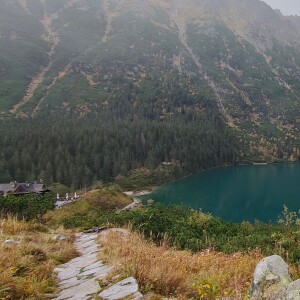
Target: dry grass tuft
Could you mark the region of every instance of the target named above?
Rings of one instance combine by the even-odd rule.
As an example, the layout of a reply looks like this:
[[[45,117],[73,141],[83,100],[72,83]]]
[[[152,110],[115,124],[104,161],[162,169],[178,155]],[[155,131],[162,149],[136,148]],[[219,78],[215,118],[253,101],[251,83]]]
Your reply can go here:
[[[101,259],[107,261],[115,266],[116,271],[128,276],[134,276],[138,281],[144,292],[151,291],[161,295],[179,297],[183,299],[193,297],[199,299],[215,299],[219,297],[233,296],[237,299],[244,299],[245,294],[248,289],[256,264],[262,259],[262,254],[258,252],[253,252],[246,254],[237,253],[232,255],[226,255],[222,253],[207,251],[194,254],[187,251],[176,251],[168,248],[166,243],[159,247],[150,242],[145,241],[138,233],[131,233],[127,239],[123,237],[117,232],[111,232],[110,234],[104,235],[99,239],[104,248],[101,254]]]
[[[52,275],[53,268],[58,265],[65,262],[78,255],[73,246],[74,237],[72,233],[60,230],[60,232],[70,237],[69,241],[52,241],[51,238],[55,233],[48,231],[44,227],[39,224],[33,222],[19,221],[10,215],[8,218],[0,218],[0,289],[0,299],[42,299],[45,293],[52,293],[56,291],[55,281]],[[13,245],[4,245],[3,242],[9,238],[20,243]]]
[[[13,235],[32,230],[32,224],[23,220],[22,221],[18,221],[17,217],[16,217],[9,215],[4,219],[1,219],[0,227],[3,234],[9,234]]]

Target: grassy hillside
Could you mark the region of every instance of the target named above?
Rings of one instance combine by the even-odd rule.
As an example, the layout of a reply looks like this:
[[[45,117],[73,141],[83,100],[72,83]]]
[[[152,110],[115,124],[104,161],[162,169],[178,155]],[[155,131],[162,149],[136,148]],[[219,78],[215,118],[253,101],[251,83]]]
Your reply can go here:
[[[44,218],[49,225],[59,226],[64,223],[65,220],[70,218],[76,222],[81,222],[81,220],[92,220],[96,217],[103,214],[103,215],[110,212],[114,212],[126,206],[132,202],[130,198],[126,196],[122,193],[113,189],[103,189],[99,190],[94,190],[89,192],[81,199],[75,202],[69,204],[65,206],[58,210],[48,212],[44,217]]]

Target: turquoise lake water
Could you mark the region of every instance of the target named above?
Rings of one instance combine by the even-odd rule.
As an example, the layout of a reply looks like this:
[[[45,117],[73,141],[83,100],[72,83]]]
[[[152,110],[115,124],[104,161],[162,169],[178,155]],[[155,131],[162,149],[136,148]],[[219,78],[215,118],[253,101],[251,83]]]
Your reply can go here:
[[[240,166],[221,168],[210,170],[203,173],[192,175],[162,186],[149,195],[141,197],[143,200],[152,199],[158,202],[168,204],[182,204],[189,207],[209,212],[224,219],[236,222],[240,222],[244,220],[252,222],[256,220],[267,222],[277,222],[279,216],[283,209],[284,203],[291,211],[299,211],[300,207],[300,163],[292,164],[275,164],[255,166]]]

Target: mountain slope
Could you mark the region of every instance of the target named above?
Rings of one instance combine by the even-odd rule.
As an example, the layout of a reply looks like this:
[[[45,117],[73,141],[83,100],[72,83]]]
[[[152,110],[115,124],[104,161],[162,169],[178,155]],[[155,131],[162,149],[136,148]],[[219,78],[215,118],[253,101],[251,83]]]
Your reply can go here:
[[[184,2],[177,0],[60,0],[23,0],[17,1],[5,0],[4,8],[0,13],[0,60],[2,66],[0,92],[1,101],[0,108],[3,117],[38,118],[48,116],[69,116],[82,117],[93,114],[108,118],[127,120],[176,121],[177,115],[190,114],[196,119],[217,120],[230,130],[239,139],[241,159],[294,159],[298,157],[300,119],[298,115],[300,103],[300,41],[299,17],[284,17],[260,0],[189,0]]]

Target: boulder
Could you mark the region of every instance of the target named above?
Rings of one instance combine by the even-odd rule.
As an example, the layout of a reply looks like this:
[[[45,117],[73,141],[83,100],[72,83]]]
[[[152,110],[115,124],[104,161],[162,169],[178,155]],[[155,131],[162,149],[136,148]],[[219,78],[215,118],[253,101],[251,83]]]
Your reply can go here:
[[[130,277],[123,280],[103,291],[99,294],[100,297],[106,300],[116,300],[124,298],[130,296],[136,300],[142,299],[142,295],[139,291],[138,285],[136,281],[133,277]]]
[[[286,289],[286,293],[285,296],[286,300],[300,300],[300,279],[297,280],[289,284]]]
[[[292,281],[288,271],[288,266],[281,257],[277,255],[273,255],[265,258],[259,262],[255,269],[253,281],[251,285],[250,290],[251,299],[284,299],[284,295],[287,287]]]
[[[68,237],[65,236],[61,234],[58,234],[54,236],[50,239],[53,241],[64,241],[68,240]]]
[[[20,242],[10,239],[8,239],[4,241],[3,244],[5,246],[16,246],[20,244]]]

